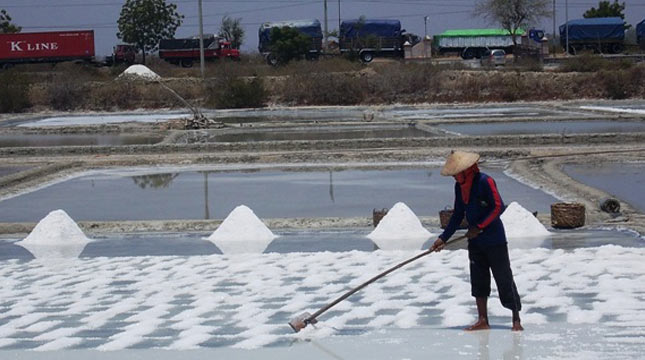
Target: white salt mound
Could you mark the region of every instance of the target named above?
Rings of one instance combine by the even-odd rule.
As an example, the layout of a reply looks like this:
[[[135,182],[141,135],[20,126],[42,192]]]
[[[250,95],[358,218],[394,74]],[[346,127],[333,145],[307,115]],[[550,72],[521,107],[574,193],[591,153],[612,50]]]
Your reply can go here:
[[[51,212],[37,224],[29,235],[24,239],[16,243],[30,251],[36,258],[49,257],[77,257],[82,251],[87,243],[92,242],[85,235],[75,222],[68,215],[65,211],[59,209]]]
[[[273,239],[277,238],[254,213],[251,209],[244,205],[240,205],[233,210],[220,225],[207,239],[215,244],[224,254],[235,253],[259,253],[263,252]]]
[[[381,250],[418,250],[426,240],[432,236],[431,232],[424,228],[419,219],[411,209],[407,205],[402,202],[398,202],[393,206],[381,220],[376,228],[367,237],[373,241]]]
[[[162,78],[157,74],[148,68],[144,65],[136,64],[137,65],[132,65],[125,70],[118,78],[127,77],[137,77],[142,78],[148,80],[157,80]]]
[[[506,236],[508,238],[546,237],[552,234],[540,222],[534,215],[516,202],[512,202],[507,207],[503,214],[500,217],[504,225]]]

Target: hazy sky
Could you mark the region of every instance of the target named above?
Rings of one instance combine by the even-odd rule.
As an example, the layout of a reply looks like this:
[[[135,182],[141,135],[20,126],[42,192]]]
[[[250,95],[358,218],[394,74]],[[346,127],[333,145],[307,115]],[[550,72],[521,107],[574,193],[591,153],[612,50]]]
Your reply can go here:
[[[110,0],[0,0],[0,9],[6,9],[13,18],[14,23],[23,27],[23,32],[93,29],[95,33],[95,43],[97,55],[107,55],[118,41],[116,37],[117,27],[116,23],[124,1]],[[330,31],[338,28],[339,6],[341,19],[349,19],[357,17],[399,19],[406,30],[419,35],[424,35],[424,16],[428,16],[427,27],[429,35],[436,34],[448,29],[494,27],[473,14],[474,0],[342,0],[328,0],[328,22]],[[324,16],[324,0],[203,0],[204,33],[217,33],[224,15],[242,19],[246,34],[242,50],[248,52],[257,52],[257,31],[261,22],[316,18],[323,22]],[[183,25],[177,30],[176,38],[198,34],[198,0],[166,0],[178,4],[178,11],[185,16]],[[626,7],[626,21],[634,25],[645,18],[645,0],[624,0]],[[582,13],[593,6],[598,6],[598,0],[568,0],[569,19],[582,17]],[[565,0],[556,0],[556,27],[565,22]],[[551,16],[539,24],[548,34],[552,32],[553,22]]]

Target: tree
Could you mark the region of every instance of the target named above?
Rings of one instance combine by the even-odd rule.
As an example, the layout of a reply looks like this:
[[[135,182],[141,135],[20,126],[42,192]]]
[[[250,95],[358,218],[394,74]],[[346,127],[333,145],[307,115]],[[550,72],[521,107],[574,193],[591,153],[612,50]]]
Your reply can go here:
[[[133,44],[142,51],[144,65],[146,52],[152,51],[156,50],[160,40],[174,37],[176,30],[181,24],[184,17],[177,12],[177,6],[174,4],[166,4],[166,0],[126,0],[121,10],[120,18],[118,20],[118,30],[117,37],[127,43]]]
[[[491,23],[500,24],[502,28],[508,31],[512,37],[513,45],[517,46],[517,37],[519,30],[524,30],[530,26],[537,23],[539,19],[550,15],[550,6],[551,0],[478,0],[475,7],[475,14],[483,17]]]
[[[1,9],[0,12],[0,33],[17,33],[21,31],[21,27],[15,25],[11,23],[12,19],[9,15],[5,9]]]
[[[311,37],[300,32],[296,29],[286,26],[284,27],[275,27],[271,29],[270,38],[270,46],[269,46],[271,54],[279,64],[286,64],[292,60],[301,58],[302,54],[307,54],[311,45]]]
[[[625,7],[625,3],[620,4],[617,0],[613,0],[615,1],[611,4],[610,1],[600,1],[597,9],[593,7],[585,12],[583,15],[584,18],[613,17],[619,17],[624,20],[625,16],[624,13]],[[625,29],[631,28],[631,25],[625,24]]]
[[[219,32],[219,36],[226,39],[227,41],[231,42],[232,48],[239,49],[243,41],[245,34],[244,30],[241,25],[241,18],[234,19],[224,15],[220,28]]]

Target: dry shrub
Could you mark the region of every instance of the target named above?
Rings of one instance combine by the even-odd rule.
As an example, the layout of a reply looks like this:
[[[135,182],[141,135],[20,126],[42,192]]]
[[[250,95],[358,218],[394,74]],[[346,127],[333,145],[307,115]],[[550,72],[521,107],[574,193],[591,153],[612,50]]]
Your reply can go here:
[[[250,79],[232,76],[224,76],[208,83],[207,88],[208,95],[207,104],[219,108],[246,108],[265,107],[268,99],[268,94],[264,87],[262,78],[256,77]]]
[[[56,75],[55,80],[48,84],[48,92],[49,102],[52,109],[64,111],[80,109],[85,105],[88,93],[86,84],[75,78],[68,78]]]
[[[0,113],[15,112],[21,112],[31,106],[28,95],[31,82],[27,76],[13,69],[0,72]]]
[[[625,99],[635,97],[639,97],[643,92],[643,83],[645,80],[645,67],[639,66],[628,70],[608,71],[603,71],[597,74],[597,82],[603,87],[605,96],[612,99]]]
[[[137,107],[141,100],[141,97],[138,86],[133,82],[129,81],[118,80],[99,84],[92,89],[90,97],[90,105],[93,110],[110,110],[133,109]]]
[[[535,57],[520,57],[511,65],[519,71],[528,72],[542,72],[544,69],[543,62],[539,59]]]
[[[170,92],[159,84],[141,81],[138,81],[137,85],[141,94],[141,106],[148,108],[164,108],[185,107],[185,105]]]
[[[614,61],[589,53],[585,53],[568,59],[567,59],[560,68],[560,72],[596,72],[604,70],[608,71],[622,69],[628,69],[633,66],[633,62],[627,59],[621,59]]]
[[[349,74],[343,73],[314,73],[316,74],[302,75],[299,74],[290,76],[285,80],[279,90],[278,98],[285,103],[296,105],[353,105],[360,104],[366,97],[368,89],[368,84],[366,79]]]
[[[400,63],[374,67],[376,74],[369,78],[371,102],[418,102],[425,101],[436,96],[439,92],[441,87],[441,77],[440,72],[436,67],[429,64],[420,64],[414,63],[410,64]]]

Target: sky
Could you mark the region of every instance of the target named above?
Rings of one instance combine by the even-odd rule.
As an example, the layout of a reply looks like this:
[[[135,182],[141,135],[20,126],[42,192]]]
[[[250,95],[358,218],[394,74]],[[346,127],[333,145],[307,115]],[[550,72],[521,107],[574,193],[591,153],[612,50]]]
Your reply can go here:
[[[110,0],[0,0],[0,9],[6,9],[12,17],[15,24],[23,27],[23,32],[93,29],[95,33],[95,44],[97,55],[107,55],[118,41],[116,23],[124,1]],[[339,10],[341,19],[349,19],[357,17],[399,19],[406,30],[422,36],[426,28],[429,35],[440,33],[448,29],[492,27],[481,18],[473,15],[474,0],[328,0],[328,22],[330,31],[338,28]],[[245,52],[257,52],[257,30],[262,22],[316,18],[324,22],[324,0],[203,0],[204,33],[214,33],[218,31],[223,15],[240,18],[247,35],[241,49]],[[185,16],[183,25],[178,29],[176,37],[184,37],[199,34],[198,0],[174,0],[179,12]],[[625,0],[627,22],[634,25],[645,18],[645,0]],[[568,0],[569,19],[580,18],[583,12],[598,4],[598,0]],[[565,22],[565,0],[556,0],[556,26]],[[549,34],[553,28],[553,22],[549,17],[541,25]]]

